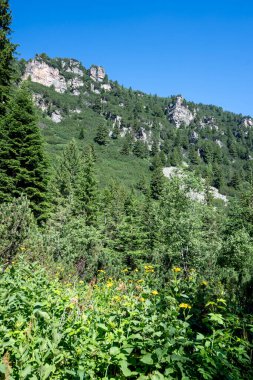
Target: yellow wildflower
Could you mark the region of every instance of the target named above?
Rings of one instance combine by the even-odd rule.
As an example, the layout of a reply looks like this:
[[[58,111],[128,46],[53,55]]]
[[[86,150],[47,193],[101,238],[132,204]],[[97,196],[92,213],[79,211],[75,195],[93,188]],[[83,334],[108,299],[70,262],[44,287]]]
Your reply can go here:
[[[105,270],[98,270],[99,273],[105,273]]]
[[[84,284],[84,281],[80,280],[79,283],[80,284]]]
[[[151,265],[144,265],[145,272],[148,273],[153,273],[154,271],[154,267]]]
[[[185,303],[182,303],[178,306],[181,308],[187,309],[191,309],[191,306],[189,304]]]
[[[112,281],[108,281],[106,284],[107,287],[109,288],[113,286],[113,282]]]
[[[146,300],[142,297],[138,300],[140,300],[140,302],[144,302]]]
[[[154,295],[158,295],[158,291],[157,290],[153,290],[151,293]]]
[[[129,271],[126,267],[126,269],[122,270],[123,273],[127,273]]]
[[[25,247],[21,246],[20,249],[21,251],[25,251],[27,249]]]
[[[208,285],[208,282],[204,280],[205,281],[202,281],[201,285],[206,286]]]
[[[181,271],[181,268],[177,267],[174,267],[173,269],[174,273],[175,271],[176,273]]]
[[[120,296],[114,296],[112,299],[113,301],[120,302],[121,298]]]

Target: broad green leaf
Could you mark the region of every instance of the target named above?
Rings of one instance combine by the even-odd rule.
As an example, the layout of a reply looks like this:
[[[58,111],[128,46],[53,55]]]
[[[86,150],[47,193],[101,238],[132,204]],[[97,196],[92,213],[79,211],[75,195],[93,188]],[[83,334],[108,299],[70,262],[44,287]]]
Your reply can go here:
[[[26,368],[21,371],[20,375],[21,379],[25,379],[27,376],[31,374],[32,370],[32,366],[30,365],[29,364]]]
[[[6,366],[4,364],[0,364],[0,373],[5,374],[6,370]]]
[[[198,332],[196,339],[197,340],[203,340],[205,338],[203,334],[199,333]]]
[[[48,379],[51,374],[55,369],[55,366],[53,365],[45,364],[45,365],[41,367],[41,379],[44,380]]]
[[[114,356],[119,354],[120,353],[120,349],[118,347],[114,346],[112,347],[111,347],[109,351],[110,353],[110,355]]]
[[[147,354],[146,354],[141,358],[141,362],[146,363],[144,364],[152,365],[153,363],[152,355],[149,353]]]
[[[125,377],[129,377],[132,376],[132,372],[130,371],[128,367],[128,363],[126,361],[122,361],[118,364],[120,364],[120,367],[122,372]]]
[[[34,310],[34,314],[37,315],[38,315],[45,320],[48,321],[50,320],[50,317],[48,313],[43,311],[39,309],[35,309],[37,310]]]

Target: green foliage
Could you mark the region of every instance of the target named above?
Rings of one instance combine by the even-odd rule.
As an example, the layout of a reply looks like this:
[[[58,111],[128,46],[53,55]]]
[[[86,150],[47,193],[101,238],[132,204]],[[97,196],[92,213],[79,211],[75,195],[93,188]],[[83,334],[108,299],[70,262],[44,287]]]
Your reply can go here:
[[[102,125],[98,127],[96,135],[94,139],[94,141],[100,145],[107,145],[108,143],[108,131],[106,126]]]
[[[55,187],[60,197],[62,197],[68,200],[68,202],[73,203],[74,195],[76,191],[78,178],[80,173],[82,169],[82,165],[80,152],[76,142],[73,138],[68,145],[64,149],[58,163],[55,167]]]
[[[48,174],[48,167],[43,148],[43,144],[40,132],[36,122],[36,117],[31,98],[26,89],[22,88],[16,91],[8,106],[9,111],[4,120],[3,125],[0,131],[1,136],[0,145],[0,202],[10,201],[15,197],[19,197],[24,193],[28,198],[34,214],[40,221],[46,219],[48,212],[48,196],[47,192]]]
[[[0,3],[0,117],[5,116],[7,104],[9,100],[11,90],[11,86],[13,82],[14,78],[14,54],[16,45],[12,44],[9,39],[11,31],[10,26],[12,18],[8,0],[1,0]]]
[[[95,174],[94,159],[93,150],[89,145],[81,158],[81,164],[82,166],[78,176],[75,197],[76,201],[75,208],[75,213],[79,213],[84,214],[85,218],[87,224],[91,225],[96,224],[98,207],[98,191],[97,182]]]
[[[0,354],[2,358],[1,373],[15,379],[37,378],[74,379],[177,379],[230,379],[239,380],[248,379],[253,376],[250,356],[251,344],[245,337],[250,330],[250,321],[245,316],[243,322],[234,315],[231,308],[222,294],[222,288],[203,281],[193,272],[186,276],[182,272],[181,268],[175,267],[170,273],[170,281],[164,289],[157,288],[154,281],[155,269],[151,264],[143,266],[129,276],[127,269],[122,271],[120,280],[106,277],[104,271],[100,270],[97,284],[85,285],[83,281],[63,284],[58,280],[62,269],[58,267],[58,275],[51,279],[38,263],[28,264],[23,260],[19,260],[4,272],[0,280],[0,317],[3,323],[0,332],[1,345]]]
[[[151,179],[150,186],[151,194],[152,198],[158,200],[160,197],[162,193],[164,186],[165,181],[161,166],[158,166],[153,172]]]
[[[0,234],[1,238],[0,245],[0,260],[4,265],[8,265],[18,252],[22,251],[22,246],[30,231],[30,227],[33,221],[30,209],[29,208],[29,203],[26,198],[22,197],[17,199],[12,203],[4,203],[0,204]]]
[[[82,140],[84,139],[84,129],[82,128],[79,135],[79,139]]]

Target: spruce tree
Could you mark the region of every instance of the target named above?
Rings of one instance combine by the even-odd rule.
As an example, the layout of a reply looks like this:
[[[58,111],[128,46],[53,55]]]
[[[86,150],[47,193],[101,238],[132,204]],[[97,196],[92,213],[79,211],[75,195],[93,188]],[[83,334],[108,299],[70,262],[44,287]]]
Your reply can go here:
[[[132,150],[133,142],[133,137],[131,133],[129,131],[125,136],[123,144],[121,149],[120,152],[123,155],[129,155]]]
[[[81,156],[76,142],[73,138],[69,143],[64,149],[61,156],[60,160],[56,168],[55,178],[56,182],[56,186],[58,190],[58,195],[63,198],[68,199],[68,202],[72,203],[76,189],[77,181],[79,175],[81,171],[82,164],[81,163]]]
[[[24,193],[30,201],[31,207],[37,219],[42,220],[46,218],[48,207],[47,196],[48,168],[43,149],[42,138],[38,126],[34,106],[30,95],[24,87],[15,91],[15,92],[8,104],[8,112],[2,121],[2,125],[0,131],[0,202],[10,201],[14,198],[20,197]]]
[[[6,108],[9,98],[11,89],[11,85],[13,80],[14,74],[13,68],[14,58],[13,56],[15,51],[16,46],[10,42],[9,38],[11,31],[10,27],[11,21],[11,14],[8,0],[0,0],[0,119],[6,112]]]
[[[82,140],[84,139],[84,129],[83,127],[80,131],[79,135],[79,139]]]
[[[95,174],[94,156],[92,150],[89,146],[84,153],[82,159],[82,166],[77,181],[75,199],[76,197],[76,208],[75,212],[81,214],[83,213],[85,216],[87,226],[88,225],[95,225],[97,221],[98,203],[98,193],[97,182]]]
[[[150,186],[151,196],[153,199],[158,200],[160,197],[162,193],[164,185],[164,176],[161,167],[157,167],[153,172],[151,179]]]
[[[100,145],[107,145],[108,141],[108,131],[106,126],[104,125],[100,125],[97,130],[96,137],[95,135],[94,141]]]

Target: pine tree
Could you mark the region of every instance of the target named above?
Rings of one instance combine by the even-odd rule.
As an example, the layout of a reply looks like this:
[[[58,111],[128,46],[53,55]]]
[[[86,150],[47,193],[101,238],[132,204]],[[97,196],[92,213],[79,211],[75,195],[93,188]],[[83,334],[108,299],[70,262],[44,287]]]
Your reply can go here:
[[[164,185],[164,176],[161,167],[157,167],[153,172],[150,184],[151,196],[152,198],[158,200],[160,197],[162,193]]]
[[[76,203],[76,207],[75,212],[85,215],[86,225],[96,225],[97,220],[98,204],[98,193],[97,180],[95,175],[95,171],[94,158],[92,149],[89,146],[86,151],[83,153],[81,170],[77,179],[77,184],[75,194]]]
[[[133,139],[130,133],[128,133],[125,137],[125,139],[122,147],[120,153],[124,155],[129,155],[132,149]]]
[[[107,145],[108,141],[108,131],[106,126],[104,125],[100,125],[97,130],[96,137],[95,135],[94,141],[100,145]]]
[[[142,223],[142,209],[140,204],[138,203],[137,199],[132,192],[125,200],[125,215],[121,222],[117,228],[117,234],[113,242],[114,249],[121,254],[124,263],[132,269],[134,269],[138,264],[140,260],[145,260],[146,254],[145,248],[147,244],[147,234]]]
[[[83,127],[80,131],[79,135],[79,139],[82,140],[84,139],[84,129]]]
[[[138,140],[134,143],[133,150],[133,154],[138,157],[143,158],[147,157],[148,155],[148,149],[147,144],[141,141],[142,140]]]
[[[61,157],[59,163],[56,168],[55,178],[57,190],[58,189],[59,196],[69,200],[67,201],[72,203],[76,189],[77,180],[80,172],[81,172],[81,156],[76,142],[73,138],[68,145],[64,149]]]
[[[3,121],[2,127],[0,131],[0,202],[10,201],[14,198],[18,198],[21,194],[25,194],[30,201],[31,207],[35,215],[39,220],[43,220],[46,216],[48,208],[48,195],[47,191],[48,175],[48,167],[43,148],[42,138],[37,123],[36,115],[31,97],[24,87],[16,91],[8,105],[8,112]]]
[[[223,176],[221,168],[218,164],[214,164],[213,167],[213,176],[212,185],[218,189],[219,189],[223,186],[224,182]]]
[[[9,37],[11,32],[10,25],[12,19],[8,0],[0,0],[0,117],[6,113],[6,108],[9,98],[11,89],[11,85],[13,80],[14,74],[13,68],[14,58],[13,56],[15,51],[16,46],[10,42]]]

